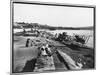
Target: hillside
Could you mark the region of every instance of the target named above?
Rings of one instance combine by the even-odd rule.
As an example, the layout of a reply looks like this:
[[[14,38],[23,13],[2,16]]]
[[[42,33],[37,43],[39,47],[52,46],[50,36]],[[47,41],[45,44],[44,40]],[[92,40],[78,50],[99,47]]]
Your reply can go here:
[[[14,23],[14,26],[12,27],[20,29],[22,25],[24,28],[35,28],[42,29],[55,30],[67,30],[65,29],[70,30],[93,30],[93,27],[92,26],[86,27],[58,27],[46,25],[44,25],[36,23],[27,23],[22,22],[18,22]]]

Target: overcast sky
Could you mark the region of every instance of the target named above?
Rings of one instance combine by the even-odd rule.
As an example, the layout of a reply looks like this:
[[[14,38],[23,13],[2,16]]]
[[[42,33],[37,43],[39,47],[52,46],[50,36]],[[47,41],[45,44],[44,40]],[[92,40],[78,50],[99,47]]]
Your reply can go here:
[[[45,24],[53,26],[57,26],[70,27],[82,27],[89,26],[93,26],[93,8],[85,8],[75,7],[71,7],[55,6],[40,5],[24,4],[14,4],[14,22],[21,22],[36,23]]]

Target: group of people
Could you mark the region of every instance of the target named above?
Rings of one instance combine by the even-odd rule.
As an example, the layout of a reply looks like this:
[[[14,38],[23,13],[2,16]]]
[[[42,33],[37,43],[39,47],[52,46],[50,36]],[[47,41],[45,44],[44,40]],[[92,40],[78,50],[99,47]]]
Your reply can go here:
[[[79,36],[81,35],[75,35],[71,36],[69,35],[65,32],[61,33],[60,32],[57,36],[57,33],[55,39],[62,42],[63,41],[74,41],[78,42],[82,44],[85,44],[86,39],[85,39],[81,37]]]

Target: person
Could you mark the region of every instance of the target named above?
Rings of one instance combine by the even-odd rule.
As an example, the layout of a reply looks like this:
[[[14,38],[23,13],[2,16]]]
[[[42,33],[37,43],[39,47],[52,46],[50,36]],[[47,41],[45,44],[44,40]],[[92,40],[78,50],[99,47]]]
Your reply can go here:
[[[46,44],[46,48],[45,49],[48,55],[49,56],[53,55],[52,54],[48,44]]]
[[[79,35],[75,35],[76,41],[77,42],[79,42],[83,44],[85,43],[85,40],[84,39],[79,37]]]
[[[26,47],[29,47],[30,39],[29,37],[26,42]]]
[[[40,49],[41,51],[41,55],[44,56],[51,56],[51,51],[48,44],[46,44],[46,45],[41,47]]]

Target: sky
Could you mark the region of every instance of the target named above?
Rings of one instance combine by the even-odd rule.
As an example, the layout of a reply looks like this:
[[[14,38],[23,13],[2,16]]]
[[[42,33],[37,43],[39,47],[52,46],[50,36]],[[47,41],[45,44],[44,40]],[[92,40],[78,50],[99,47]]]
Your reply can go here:
[[[14,22],[21,22],[32,23],[47,24],[45,25],[55,26],[70,27],[80,27],[93,26],[93,8],[89,8],[75,7],[70,7],[58,6],[54,6],[40,5],[24,4],[14,4]]]

